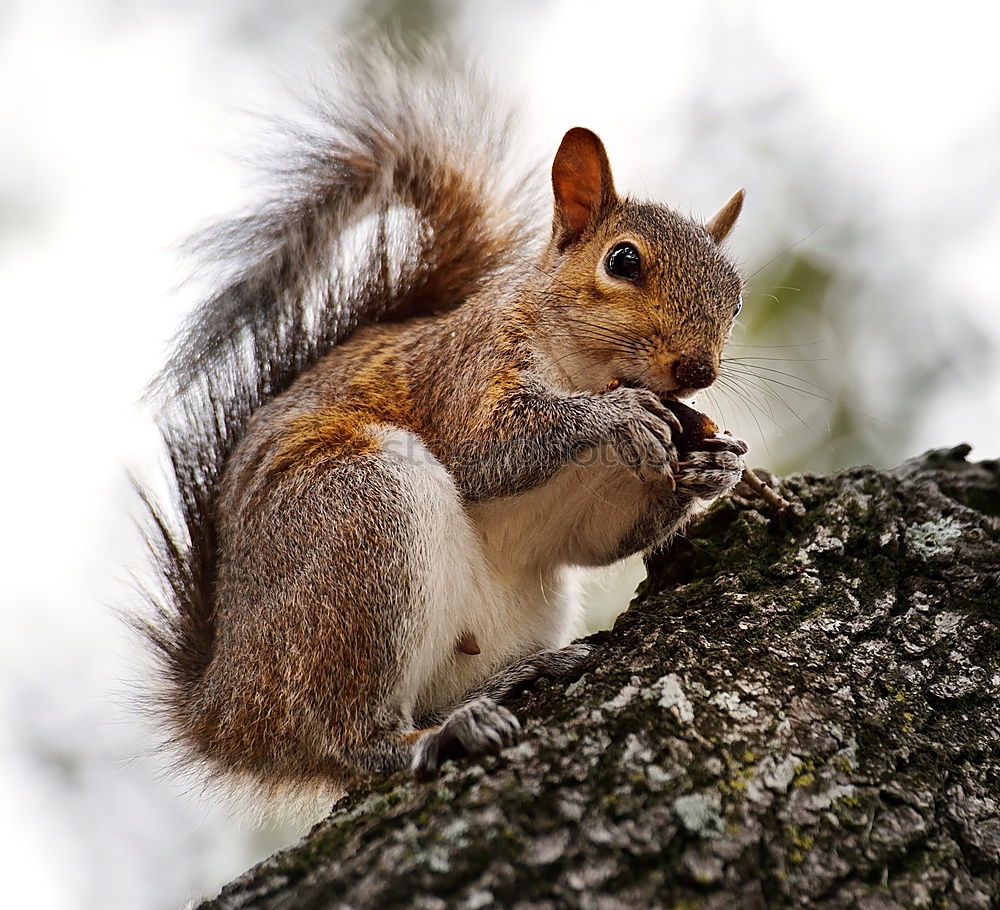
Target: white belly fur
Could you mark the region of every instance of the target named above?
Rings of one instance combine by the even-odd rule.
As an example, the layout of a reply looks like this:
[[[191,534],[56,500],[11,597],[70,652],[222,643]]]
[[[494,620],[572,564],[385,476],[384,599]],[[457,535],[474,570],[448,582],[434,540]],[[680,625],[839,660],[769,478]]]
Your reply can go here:
[[[466,510],[449,473],[410,432],[399,429],[382,432],[382,448],[387,456],[385,469],[402,473],[416,509],[412,541],[400,541],[411,548],[418,615],[413,618],[420,633],[397,692],[398,704],[405,718],[416,721],[427,712],[446,710],[504,666],[543,647],[557,647],[569,642],[578,631],[579,606],[571,570],[554,568],[545,573],[499,558],[485,546],[481,529]],[[482,653],[468,656],[457,650],[460,637],[473,634]]]
[[[634,522],[642,507],[642,486],[618,465],[570,466],[544,486],[518,496],[465,506],[447,471],[409,431],[394,429],[382,432],[382,448],[387,456],[387,469],[402,471],[417,508],[412,547],[420,614],[415,618],[421,633],[398,690],[399,704],[406,719],[417,721],[423,713],[447,709],[504,666],[541,648],[562,647],[583,631],[577,579],[580,566],[606,565],[611,547]],[[482,653],[468,656],[457,650],[460,637],[473,634]]]
[[[534,566],[541,572],[552,566],[592,567],[609,565],[616,560],[618,543],[648,509],[648,490],[636,477],[610,456],[587,459],[563,469],[545,485],[514,497],[477,504],[469,510],[483,537],[487,551],[520,566]]]

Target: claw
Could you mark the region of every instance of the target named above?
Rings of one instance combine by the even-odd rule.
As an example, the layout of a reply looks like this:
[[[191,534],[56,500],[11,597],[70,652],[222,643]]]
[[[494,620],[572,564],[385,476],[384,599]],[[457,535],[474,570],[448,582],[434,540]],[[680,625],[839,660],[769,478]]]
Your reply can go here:
[[[664,410],[667,416],[662,419],[669,425],[679,434],[683,435],[684,430],[681,422],[673,412],[668,409],[664,408]]]
[[[699,445],[699,449],[705,451],[730,451],[736,454],[742,455],[747,453],[748,449],[747,443],[743,440],[731,437],[719,436],[705,438]]]

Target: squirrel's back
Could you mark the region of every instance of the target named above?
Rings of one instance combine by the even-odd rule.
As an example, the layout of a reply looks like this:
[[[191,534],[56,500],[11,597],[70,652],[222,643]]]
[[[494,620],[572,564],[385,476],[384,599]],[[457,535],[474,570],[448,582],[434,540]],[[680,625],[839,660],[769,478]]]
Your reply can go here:
[[[531,176],[538,169],[519,166],[512,116],[496,109],[493,92],[472,74],[457,71],[433,51],[407,56],[383,47],[344,52],[336,68],[337,83],[329,93],[318,93],[302,122],[280,124],[286,143],[270,173],[272,193],[257,209],[219,224],[194,239],[194,249],[224,276],[214,293],[194,311],[178,336],[168,364],[149,389],[171,469],[172,497],[161,502],[141,482],[138,487],[150,516],[148,540],[162,584],[149,594],[155,615],[139,622],[163,668],[160,701],[179,747],[193,751],[183,718],[214,651],[213,593],[217,572],[215,503],[223,467],[256,410],[290,386],[299,375],[362,324],[407,318],[457,306],[515,265],[526,237],[538,237],[544,196]]]

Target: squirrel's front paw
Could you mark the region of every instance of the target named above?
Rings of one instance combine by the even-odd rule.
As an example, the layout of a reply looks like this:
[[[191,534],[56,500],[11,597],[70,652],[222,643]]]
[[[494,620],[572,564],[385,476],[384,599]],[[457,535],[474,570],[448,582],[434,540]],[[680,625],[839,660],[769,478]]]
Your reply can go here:
[[[676,477],[677,490],[702,499],[714,499],[732,489],[742,479],[744,468],[744,459],[738,447],[717,451],[695,451],[688,454],[680,465]],[[741,447],[745,450],[745,444]]]
[[[673,481],[674,475],[673,467],[678,462],[678,453],[673,441],[673,432],[681,432],[681,425],[676,417],[653,392],[643,389],[623,387],[606,394],[601,399],[608,409],[607,439],[613,447],[620,461],[643,481]]]
[[[514,714],[488,697],[481,697],[471,701],[452,712],[438,729],[423,736],[414,747],[411,769],[418,778],[426,778],[435,775],[443,762],[449,759],[481,754],[496,753],[515,742],[520,731],[520,725]]]

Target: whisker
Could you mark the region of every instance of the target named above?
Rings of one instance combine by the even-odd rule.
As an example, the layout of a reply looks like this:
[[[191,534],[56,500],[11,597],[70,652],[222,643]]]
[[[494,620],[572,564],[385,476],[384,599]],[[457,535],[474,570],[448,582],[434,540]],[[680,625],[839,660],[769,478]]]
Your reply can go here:
[[[623,351],[631,354],[643,350],[642,344],[638,342],[604,335],[590,334],[579,331],[568,333],[553,332],[549,334],[549,338],[579,343],[585,341],[610,350]]]
[[[806,362],[811,363],[828,361],[831,358],[787,358],[764,356],[752,356],[748,357],[728,357],[724,358],[724,362],[736,362],[741,363],[755,361],[799,362]]]
[[[605,334],[615,337],[621,337],[637,339],[642,337],[645,341],[645,336],[630,327],[596,323],[574,316],[570,315],[561,317],[563,325],[552,326],[556,329],[565,329],[572,328],[576,330]]]
[[[744,407],[754,422],[768,452],[770,455],[770,449],[767,442],[767,437],[758,419],[753,407],[741,396],[748,392],[725,378],[721,377],[718,381],[721,389],[734,394],[738,403]],[[785,431],[774,417],[773,413],[767,405],[768,416],[776,427],[784,433]],[[759,410],[764,410],[760,403],[756,403]]]
[[[720,382],[720,394],[725,393],[731,400],[735,399],[736,403],[746,411],[755,425],[766,451],[770,456],[771,452],[768,440],[769,436],[764,431],[756,412],[763,410],[757,401],[747,400],[745,390],[730,385],[724,382]],[[769,414],[772,423],[781,430],[780,424]]]
[[[803,427],[812,436],[818,441],[820,437],[816,432],[801,416],[779,393],[765,385],[757,385],[758,390],[766,396],[770,397],[782,405]],[[754,377],[748,376],[744,378],[752,380],[769,381],[774,382],[774,380],[768,380],[764,377]]]
[[[798,375],[772,367],[762,366],[758,364],[735,358],[728,361],[729,362],[738,363],[741,368],[753,371],[763,371],[777,374],[812,384],[810,380]],[[775,360],[782,360],[782,358],[771,358]],[[825,389],[820,389],[823,391],[829,391]],[[804,362],[814,362],[808,360]]]
[[[574,287],[556,276],[547,272],[535,263],[531,262],[526,258],[522,256],[522,261],[529,262],[538,272],[546,277],[550,280],[563,286],[575,295],[579,295],[579,289]]]
[[[603,339],[611,343],[622,343],[632,346],[647,346],[650,342],[637,333],[617,330],[598,326],[593,326],[586,323],[575,323],[560,332],[558,328],[548,334],[551,338],[560,335],[567,338],[586,337],[593,339]]]
[[[776,382],[781,382],[772,376],[762,375],[766,373],[782,376],[800,382],[825,395],[832,396],[830,390],[804,377],[785,371],[753,364],[742,364],[732,368],[733,372],[739,372],[745,375],[754,375],[761,379],[765,379]],[[804,394],[811,394],[809,389],[798,389]]]
[[[770,376],[765,376],[748,371],[741,371],[732,367],[731,373],[749,378],[751,377],[760,381],[774,384],[803,395],[812,397],[828,402],[833,401],[832,395],[827,391],[817,386],[818,391],[803,388]],[[808,380],[801,380],[807,383]]]
[[[727,375],[720,377],[719,381],[725,383],[725,387],[744,395],[752,397],[752,402],[762,413],[766,412],[767,417],[778,427],[770,401],[755,386],[744,387],[734,378]],[[750,402],[745,401],[741,398],[739,402],[750,410]]]
[[[713,389],[704,389],[703,393],[706,399],[708,399],[713,411],[717,413],[719,418],[722,422],[724,427],[728,426],[729,422],[725,415],[721,402],[717,400],[717,397],[713,394]]]
[[[808,347],[826,343],[830,339],[820,339],[806,343],[771,345],[762,345],[743,343],[729,342],[729,347],[740,347],[763,350]]]
[[[777,260],[790,252],[809,239],[821,229],[826,224],[821,224],[815,228],[799,240],[782,250],[766,262],[752,273],[744,280],[746,284],[762,271],[772,264]]]

